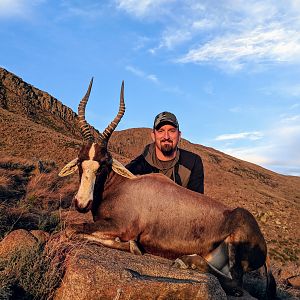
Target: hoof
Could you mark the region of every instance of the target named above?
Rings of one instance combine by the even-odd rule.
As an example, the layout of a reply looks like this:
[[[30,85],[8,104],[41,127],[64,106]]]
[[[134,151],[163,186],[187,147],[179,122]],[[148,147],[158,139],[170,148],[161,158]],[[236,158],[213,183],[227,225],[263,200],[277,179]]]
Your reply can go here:
[[[241,297],[245,294],[244,293],[241,289],[235,288],[233,288],[230,292],[229,294],[232,296],[237,297]]]
[[[130,249],[130,253],[137,255],[142,255],[142,253],[138,246],[134,240],[130,240],[129,243]]]
[[[174,261],[173,266],[181,269],[188,269],[188,266],[179,258],[178,258]]]

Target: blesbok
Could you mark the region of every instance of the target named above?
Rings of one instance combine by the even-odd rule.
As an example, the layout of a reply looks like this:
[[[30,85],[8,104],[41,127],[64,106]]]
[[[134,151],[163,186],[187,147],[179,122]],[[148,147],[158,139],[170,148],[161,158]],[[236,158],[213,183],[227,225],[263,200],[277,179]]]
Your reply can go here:
[[[121,88],[119,111],[115,118],[101,134],[95,139],[85,118],[85,109],[90,93],[92,85],[92,79],[88,90],[78,106],[78,118],[85,142],[81,149],[77,158],[65,166],[60,172],[60,176],[65,176],[79,170],[80,184],[78,191],[74,199],[76,209],[81,213],[92,212],[94,222],[74,227],[73,231],[85,238],[92,240],[113,248],[139,253],[139,248],[144,252],[172,259],[181,258],[180,263],[197,268],[203,271],[210,271],[218,277],[224,289],[230,293],[240,292],[243,274],[249,271],[255,270],[266,264],[267,248],[265,240],[255,219],[251,213],[242,208],[231,209],[223,204],[202,194],[191,191],[178,185],[162,174],[150,174],[139,176],[135,176],[123,169],[124,174],[119,174],[118,168],[107,148],[110,137],[124,114],[125,110],[124,97],[124,81]],[[272,274],[268,271],[268,293],[272,298],[276,292],[276,285]]]

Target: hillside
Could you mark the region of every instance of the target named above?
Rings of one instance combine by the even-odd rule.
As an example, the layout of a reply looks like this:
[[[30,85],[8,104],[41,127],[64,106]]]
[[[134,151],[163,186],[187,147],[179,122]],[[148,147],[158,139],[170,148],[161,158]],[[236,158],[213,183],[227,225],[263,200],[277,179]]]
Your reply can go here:
[[[33,167],[26,172],[18,175],[24,179],[20,198],[29,192],[27,185],[34,174],[38,162],[51,166],[52,173],[55,172],[55,177],[59,169],[66,163],[75,157],[81,142],[80,132],[76,120],[76,113],[48,94],[28,84],[18,77],[4,69],[0,68],[0,127],[1,131],[0,142],[0,190],[1,195],[0,200],[7,205],[7,189],[16,189],[18,182],[14,168],[14,161],[22,165],[22,160]],[[253,164],[238,159],[211,148],[182,139],[181,147],[199,154],[203,159],[205,171],[205,194],[221,201],[233,207],[240,206],[249,209],[256,217],[261,226],[267,240],[271,256],[273,262],[283,264],[289,262],[299,265],[300,243],[299,229],[300,225],[299,217],[300,195],[300,177],[281,175]],[[113,132],[109,146],[114,157],[125,164],[142,152],[145,145],[150,142],[150,128],[136,128]],[[75,193],[77,177],[75,174],[72,179],[72,187]],[[62,185],[63,179],[56,178],[56,182]]]

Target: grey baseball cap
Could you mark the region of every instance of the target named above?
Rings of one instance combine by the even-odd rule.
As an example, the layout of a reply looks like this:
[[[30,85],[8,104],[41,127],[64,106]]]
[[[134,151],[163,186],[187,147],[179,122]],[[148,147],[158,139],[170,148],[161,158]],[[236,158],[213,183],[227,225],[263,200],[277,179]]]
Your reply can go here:
[[[158,129],[162,126],[166,124],[170,124],[179,129],[179,125],[178,121],[176,117],[173,113],[167,112],[160,112],[155,118],[153,127],[154,129]]]

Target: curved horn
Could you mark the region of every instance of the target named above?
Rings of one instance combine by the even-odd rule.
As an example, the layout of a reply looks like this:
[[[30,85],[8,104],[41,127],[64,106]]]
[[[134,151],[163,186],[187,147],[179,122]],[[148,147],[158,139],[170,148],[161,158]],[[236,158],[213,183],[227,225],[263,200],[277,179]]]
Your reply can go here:
[[[124,93],[124,81],[122,81],[120,96],[119,112],[118,113],[114,120],[111,122],[103,132],[100,137],[102,143],[108,143],[110,137],[113,132],[117,126],[123,116],[125,112]]]
[[[85,108],[88,101],[89,97],[93,82],[93,78],[92,78],[89,85],[88,89],[85,95],[80,102],[78,108],[78,113],[79,125],[83,136],[85,141],[94,141],[94,137],[91,132],[88,122],[85,119]]]

